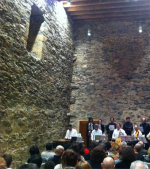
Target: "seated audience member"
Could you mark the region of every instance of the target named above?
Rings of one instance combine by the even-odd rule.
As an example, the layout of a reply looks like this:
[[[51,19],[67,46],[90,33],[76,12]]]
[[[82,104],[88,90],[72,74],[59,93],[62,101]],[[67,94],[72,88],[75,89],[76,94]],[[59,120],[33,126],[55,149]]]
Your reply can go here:
[[[141,149],[140,154],[145,155],[147,155],[147,150],[144,149],[144,145],[143,141],[141,141],[137,142],[141,145]]]
[[[119,149],[120,147],[117,143],[113,142],[112,143],[112,148],[111,152],[108,152],[108,156],[113,158],[115,160],[119,159]]]
[[[92,149],[99,145],[99,143],[94,140],[93,140],[90,145],[90,152],[91,152]],[[91,153],[86,153],[84,156],[84,159],[87,160],[85,161],[90,160],[90,154]]]
[[[148,165],[145,163],[139,160],[132,162],[130,168],[131,169],[149,169]]]
[[[28,163],[30,164],[24,164],[17,169],[38,169],[37,165],[32,163]]]
[[[67,139],[71,140],[72,137],[77,137],[77,130],[72,128],[72,125],[70,123],[68,126],[68,129],[66,133],[65,139]]]
[[[11,168],[12,166],[12,156],[9,154],[4,154],[3,156],[2,154],[2,159],[3,157],[6,162],[7,168]]]
[[[122,161],[116,164],[115,167],[116,168],[123,169],[121,168],[129,169],[132,162],[136,160],[136,156],[134,152],[133,148],[128,146],[129,147],[124,148],[122,152]]]
[[[38,168],[40,168],[42,163],[42,158],[40,154],[36,154],[32,156],[28,159],[28,163],[32,163],[36,164]]]
[[[78,161],[84,160],[84,145],[81,143],[74,143],[70,146],[69,150],[70,149],[74,150],[77,154],[78,158]]]
[[[91,140],[95,140],[95,135],[102,135],[102,131],[99,129],[98,128],[98,124],[95,124],[94,127],[94,129],[91,134]]]
[[[144,159],[145,162],[150,163],[150,147],[147,152],[148,156],[145,156]]]
[[[62,159],[61,164],[56,165],[54,169],[58,169],[71,168],[76,166],[77,162],[77,154],[71,149],[67,149],[62,156]]]
[[[141,148],[141,146],[138,142],[134,147],[134,151],[136,155],[136,159],[139,160],[144,161],[144,159],[143,155],[140,154]]]
[[[48,159],[49,159],[49,158],[54,156],[55,154],[56,153],[52,151],[53,147],[53,144],[51,143],[47,143],[46,146],[46,151],[44,151],[41,153],[42,159],[43,157]]]
[[[103,164],[102,162],[101,165],[102,169],[114,169],[115,168],[114,161],[111,157],[107,157],[103,160]]]
[[[92,149],[90,157],[90,158],[91,159],[86,161],[91,165],[92,169],[99,169],[97,168],[101,169],[101,164],[103,160],[106,156],[106,154],[104,148],[102,146],[98,146],[96,147],[93,149]]]
[[[105,142],[106,149],[106,153],[111,152],[111,149],[110,151],[111,147],[111,143],[109,142]]]
[[[55,165],[53,161],[49,161],[45,163],[44,168],[45,169],[54,169]]]
[[[0,169],[7,169],[6,161],[4,160],[5,159],[0,157]]]
[[[121,124],[119,123],[118,122],[117,127],[113,132],[112,136],[112,140],[116,140],[119,136],[120,135],[126,136],[126,134],[124,130],[122,129],[121,128]]]
[[[29,151],[31,156],[35,155],[36,154],[40,154],[40,153],[39,149],[37,145],[35,145],[29,148],[31,149]]]
[[[92,169],[92,168],[88,162],[86,161],[79,161],[75,167],[75,169]]]
[[[56,165],[61,163],[61,159],[64,149],[64,147],[60,145],[59,144],[56,148],[54,157],[51,157],[47,160],[49,161],[53,161],[55,164]]]

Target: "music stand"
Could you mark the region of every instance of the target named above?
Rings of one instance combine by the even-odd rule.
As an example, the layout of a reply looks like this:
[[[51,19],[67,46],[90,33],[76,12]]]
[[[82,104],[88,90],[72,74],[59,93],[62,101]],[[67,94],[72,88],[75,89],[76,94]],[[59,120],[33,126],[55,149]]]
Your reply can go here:
[[[71,139],[71,143],[75,143],[77,139],[77,137],[72,137]]]

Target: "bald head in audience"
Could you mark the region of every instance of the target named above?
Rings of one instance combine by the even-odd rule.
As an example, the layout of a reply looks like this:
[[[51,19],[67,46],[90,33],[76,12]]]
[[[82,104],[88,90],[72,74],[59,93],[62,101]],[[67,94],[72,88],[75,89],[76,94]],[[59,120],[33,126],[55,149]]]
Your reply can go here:
[[[114,161],[111,157],[106,157],[103,161],[103,163],[101,163],[102,168],[105,169],[114,169],[115,168]]]
[[[64,148],[63,146],[59,145],[56,147],[55,154],[57,156],[61,156],[63,154]]]
[[[138,142],[134,147],[134,151],[138,153],[141,151],[141,146]]]
[[[139,160],[132,162],[130,168],[131,169],[148,169],[148,165],[145,163]]]

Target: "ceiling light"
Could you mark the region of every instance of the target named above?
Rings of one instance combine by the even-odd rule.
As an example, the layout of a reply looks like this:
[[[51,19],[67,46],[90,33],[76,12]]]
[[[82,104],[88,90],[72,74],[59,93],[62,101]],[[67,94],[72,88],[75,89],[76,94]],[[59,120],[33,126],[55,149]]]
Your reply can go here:
[[[142,33],[142,26],[140,24],[139,29],[139,33]]]
[[[87,36],[91,36],[91,31],[92,30],[88,29]]]

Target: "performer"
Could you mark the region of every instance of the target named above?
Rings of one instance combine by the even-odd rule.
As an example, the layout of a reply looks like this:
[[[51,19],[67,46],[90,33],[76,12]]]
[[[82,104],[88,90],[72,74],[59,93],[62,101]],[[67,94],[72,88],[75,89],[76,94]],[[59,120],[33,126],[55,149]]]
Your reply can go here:
[[[146,123],[146,118],[142,118],[142,124],[141,122],[140,127],[144,128],[143,129],[142,134],[146,136],[145,137],[147,136],[150,130],[150,127],[148,123]]]
[[[95,124],[94,127],[95,129],[92,131],[91,136],[91,140],[95,140],[95,135],[102,135],[102,131],[99,129],[99,125],[97,124]]]
[[[76,129],[73,129],[71,124],[69,124],[68,127],[68,129],[66,133],[65,139],[67,139],[71,140],[71,137],[77,137],[77,133]]]
[[[103,134],[105,130],[103,123],[102,125],[102,119],[99,119],[98,123],[98,127],[102,132]]]
[[[130,121],[130,117],[126,117],[126,121],[123,126],[124,131],[125,129],[126,134],[131,136],[131,134],[133,130],[133,125]]]
[[[121,129],[121,124],[119,123],[118,122],[117,127],[113,132],[112,136],[112,140],[116,140],[120,135],[122,135],[126,136],[127,135],[123,129]]]
[[[110,119],[111,122],[107,125],[107,130],[108,138],[109,142],[112,138],[113,131],[116,129],[116,124],[114,122],[114,118],[112,116]]]
[[[89,121],[87,124],[86,129],[87,143],[87,147],[89,147],[89,141],[91,138],[91,132],[93,131],[94,127],[95,123],[94,125],[93,118],[91,117],[90,116]]]
[[[133,135],[136,141],[137,139],[138,141],[138,137],[141,136],[142,136],[142,134],[137,125],[134,126],[135,131],[134,131]]]

